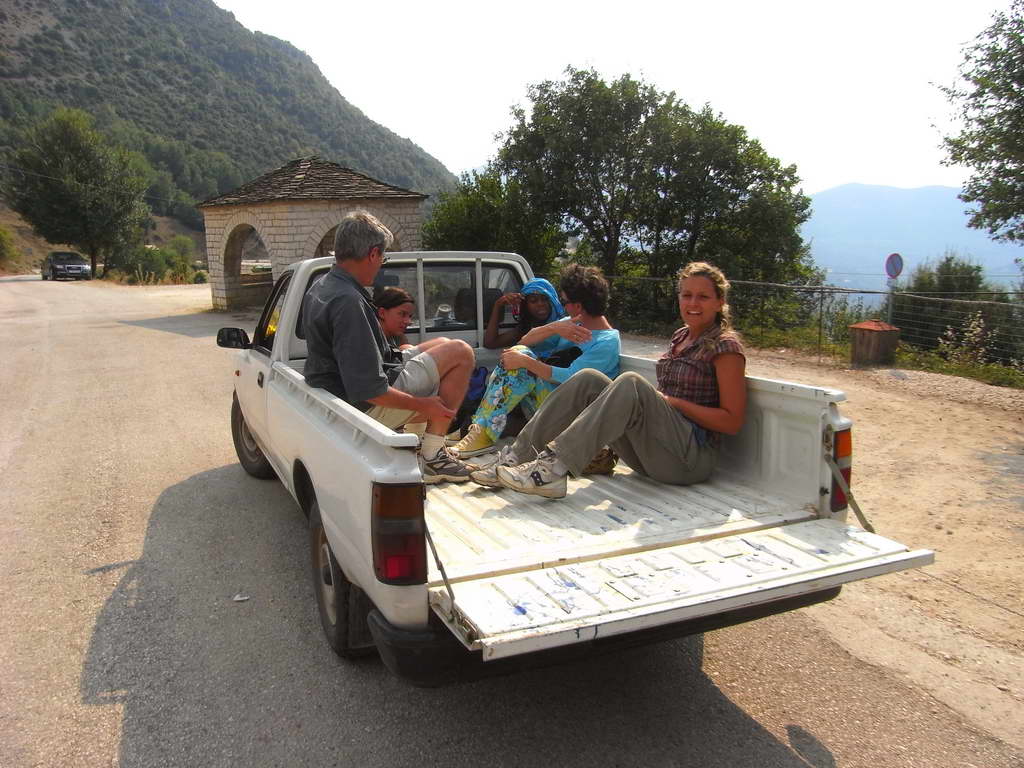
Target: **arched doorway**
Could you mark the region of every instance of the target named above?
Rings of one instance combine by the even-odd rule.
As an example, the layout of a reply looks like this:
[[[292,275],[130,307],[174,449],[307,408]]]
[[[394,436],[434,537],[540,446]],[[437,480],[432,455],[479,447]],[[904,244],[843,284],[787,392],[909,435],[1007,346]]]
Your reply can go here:
[[[228,308],[261,305],[269,294],[273,284],[270,259],[267,247],[257,230],[249,224],[238,224],[229,234],[226,241],[223,256],[223,266],[226,304]]]

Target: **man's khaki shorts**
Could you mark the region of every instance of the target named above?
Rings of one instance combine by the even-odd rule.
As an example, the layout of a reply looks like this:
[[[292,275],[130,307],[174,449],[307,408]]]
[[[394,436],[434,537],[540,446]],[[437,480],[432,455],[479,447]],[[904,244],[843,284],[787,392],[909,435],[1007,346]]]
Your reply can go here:
[[[439,394],[440,378],[436,363],[427,352],[417,352],[415,348],[403,350],[404,366],[391,387],[416,397],[426,397]],[[366,413],[371,417],[392,429],[396,429],[406,424],[419,414],[415,411],[373,405]]]

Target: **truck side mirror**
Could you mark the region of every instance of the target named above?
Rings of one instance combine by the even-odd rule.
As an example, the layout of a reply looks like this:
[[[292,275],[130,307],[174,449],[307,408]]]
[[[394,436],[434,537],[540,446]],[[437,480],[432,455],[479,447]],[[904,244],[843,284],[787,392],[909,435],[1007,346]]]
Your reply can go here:
[[[226,327],[219,329],[217,336],[217,345],[221,347],[240,349],[247,349],[251,347],[251,342],[247,334],[243,329]]]

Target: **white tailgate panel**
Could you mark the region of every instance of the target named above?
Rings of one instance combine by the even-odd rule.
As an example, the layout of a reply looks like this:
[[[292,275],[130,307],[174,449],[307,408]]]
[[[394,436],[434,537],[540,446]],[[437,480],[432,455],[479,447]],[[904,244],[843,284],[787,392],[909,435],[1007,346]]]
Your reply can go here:
[[[704,541],[451,584],[456,603],[456,618],[452,620],[448,592],[443,584],[429,589],[431,607],[470,649],[482,649],[485,661],[680,621],[825,589],[868,577],[925,565],[935,558],[928,550],[910,551],[903,545],[834,520],[814,520]]]

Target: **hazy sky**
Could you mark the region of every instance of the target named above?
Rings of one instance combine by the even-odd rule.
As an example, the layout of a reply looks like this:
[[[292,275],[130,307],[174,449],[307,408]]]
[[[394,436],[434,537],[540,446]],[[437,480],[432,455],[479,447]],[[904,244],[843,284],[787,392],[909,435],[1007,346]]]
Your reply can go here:
[[[936,86],[955,83],[963,49],[1009,1],[867,0],[855,4],[830,1],[775,0],[678,3],[526,0],[504,6],[482,2],[329,3],[318,0],[213,0],[246,27],[282,38],[307,53],[344,97],[371,118],[422,147],[455,173],[482,166],[496,151],[495,135],[511,126],[510,106],[525,100],[528,84],[562,77],[566,66],[593,67],[608,79],[629,72],[697,107],[707,103],[729,121],[740,124],[781,162],[796,164],[808,194],[849,182],[898,186],[961,185],[966,171],[941,165],[940,133],[949,128],[952,109]]]

